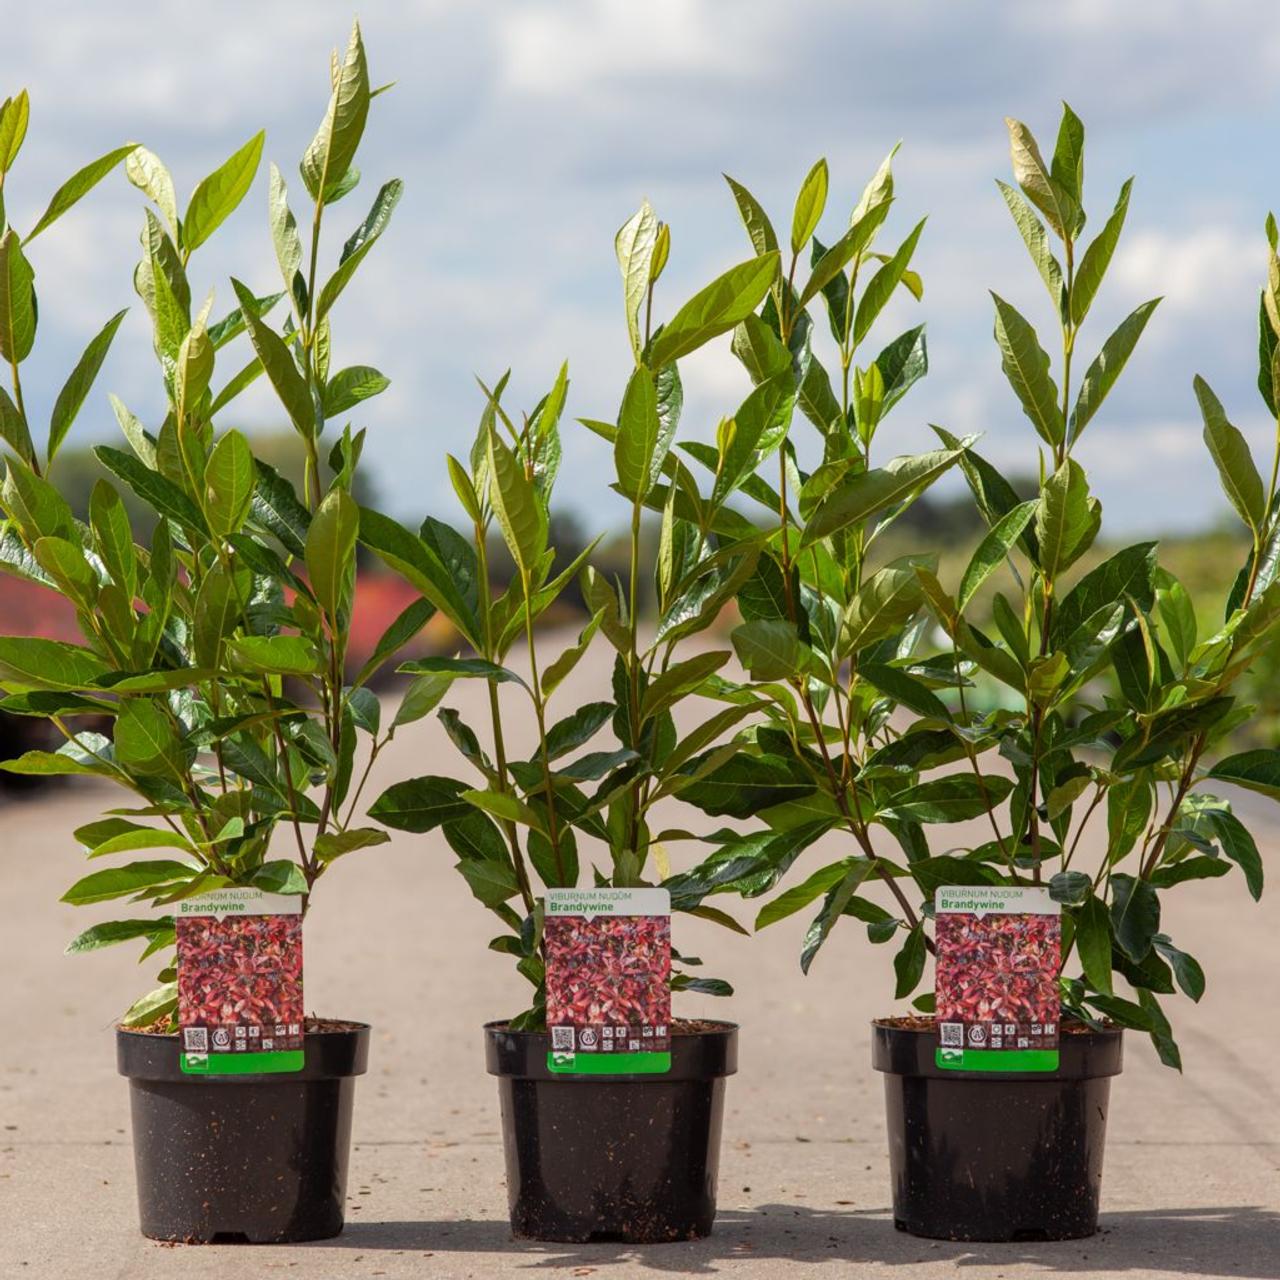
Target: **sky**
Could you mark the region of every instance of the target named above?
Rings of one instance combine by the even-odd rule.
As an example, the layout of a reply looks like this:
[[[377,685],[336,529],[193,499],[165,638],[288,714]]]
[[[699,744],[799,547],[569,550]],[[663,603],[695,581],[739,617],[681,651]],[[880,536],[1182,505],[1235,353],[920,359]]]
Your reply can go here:
[[[614,418],[631,364],[612,235],[645,197],[672,227],[672,250],[655,313],[667,317],[696,289],[751,252],[721,172],[747,184],[785,232],[798,185],[819,155],[830,162],[831,192],[820,238],[837,238],[867,178],[898,139],[896,202],[879,247],[891,247],[928,214],[916,262],[926,288],[920,304],[901,291],[866,344],[870,355],[908,325],[927,322],[932,371],[888,419],[875,446],[881,457],[933,447],[929,422],[985,437],[979,449],[1011,471],[1034,472],[1037,440],[999,370],[988,289],[1009,298],[1049,336],[1056,332],[1050,306],[993,182],[1010,179],[1005,115],[1025,119],[1049,153],[1065,98],[1089,127],[1085,185],[1090,235],[1103,224],[1123,179],[1137,175],[1127,225],[1113,268],[1080,339],[1079,369],[1123,315],[1151,296],[1165,297],[1127,370],[1079,447],[1114,537],[1194,530],[1223,519],[1226,508],[1201,441],[1191,377],[1203,373],[1261,455],[1275,432],[1255,388],[1257,291],[1265,273],[1264,215],[1280,198],[1272,160],[1280,125],[1280,29],[1266,0],[1020,3],[871,0],[395,0],[359,8],[374,83],[397,82],[374,102],[360,161],[362,185],[328,213],[330,263],[385,178],[403,177],[407,188],[390,228],[342,299],[335,328],[335,366],[373,363],[393,384],[352,419],[370,430],[365,454],[381,507],[403,518],[457,516],[442,457],[468,447],[483,403],[474,381],[513,369],[508,403],[529,409],[570,361],[569,416]],[[300,195],[297,163],[327,103],[329,49],[344,44],[353,12],[344,2],[117,5],[53,0],[6,14],[0,92],[31,91],[31,132],[4,196],[18,229],[32,225],[54,188],[83,162],[127,140],[145,143],[170,165],[182,205],[196,182],[263,126],[267,150]],[[40,425],[83,344],[118,307],[133,306],[72,439],[93,444],[118,435],[105,395],[114,390],[153,429],[164,404],[146,314],[131,285],[143,199],[118,172],[32,246],[42,328],[25,382],[29,416]],[[266,159],[250,196],[193,264],[193,295],[216,289],[215,316],[232,307],[231,273],[263,293],[280,287],[266,221]],[[608,446],[569,423],[559,499],[594,533],[626,518],[608,483]],[[684,435],[706,439],[750,389],[722,342],[685,362]],[[268,430],[284,421],[267,392],[254,390],[231,425]]]

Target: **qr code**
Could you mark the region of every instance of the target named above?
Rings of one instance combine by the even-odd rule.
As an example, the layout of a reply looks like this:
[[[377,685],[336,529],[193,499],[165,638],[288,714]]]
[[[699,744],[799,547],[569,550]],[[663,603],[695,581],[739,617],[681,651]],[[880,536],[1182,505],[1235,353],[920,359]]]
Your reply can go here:
[[[957,1023],[941,1023],[940,1028],[941,1044],[946,1047],[963,1047],[964,1042],[963,1033],[963,1024]]]
[[[575,1047],[575,1028],[571,1026],[559,1026],[551,1028],[552,1040],[552,1049],[556,1051],[573,1051]]]
[[[187,1052],[208,1052],[208,1030],[204,1027],[184,1028],[184,1046]]]

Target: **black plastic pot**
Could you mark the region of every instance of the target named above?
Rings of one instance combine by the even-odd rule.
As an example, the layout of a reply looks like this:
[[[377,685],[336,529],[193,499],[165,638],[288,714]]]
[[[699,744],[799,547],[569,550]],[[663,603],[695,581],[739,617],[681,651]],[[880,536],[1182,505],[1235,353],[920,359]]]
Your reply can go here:
[[[1097,1229],[1110,1080],[1122,1069],[1122,1031],[1063,1033],[1057,1072],[998,1074],[944,1070],[935,1065],[936,1033],[931,1029],[907,1029],[876,1021],[873,1025],[873,1067],[884,1073],[895,1226],[916,1236],[962,1241],[1064,1240],[1091,1236]]]
[[[370,1027],[347,1023],[340,1029],[305,1034],[306,1067],[298,1073],[208,1076],[182,1074],[176,1037],[117,1030],[117,1069],[129,1079],[141,1231],[152,1239],[190,1242],[292,1242],[335,1237],[343,1227],[355,1077],[366,1071]]]
[[[725,1078],[737,1070],[737,1026],[729,1023],[700,1023],[707,1030],[672,1036],[672,1067],[666,1075],[556,1075],[547,1070],[548,1034],[512,1031],[496,1022],[485,1027],[487,1071],[498,1077],[512,1230],[515,1237],[558,1242],[608,1241],[642,1243],[697,1239],[709,1235],[714,1221]]]

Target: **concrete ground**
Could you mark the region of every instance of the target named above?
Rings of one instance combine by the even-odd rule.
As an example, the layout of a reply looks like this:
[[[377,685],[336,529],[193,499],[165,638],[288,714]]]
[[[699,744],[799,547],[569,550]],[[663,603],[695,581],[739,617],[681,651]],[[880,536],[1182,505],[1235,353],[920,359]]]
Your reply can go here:
[[[525,993],[507,958],[485,951],[491,919],[467,894],[441,838],[398,836],[390,846],[354,853],[322,884],[306,933],[308,1005],[324,1015],[365,1019],[375,1026],[369,1075],[358,1086],[348,1226],[337,1241],[294,1247],[164,1247],[137,1231],[126,1085],[114,1072],[113,1020],[151,974],[137,971],[134,945],[82,957],[63,956],[64,942],[111,907],[76,910],[56,901],[83,866],[70,834],[116,795],[92,786],[70,786],[0,807],[0,1015],[0,1280],[149,1280],[153,1277],[340,1277],[721,1274],[734,1280],[765,1276],[1031,1277],[1059,1273],[1135,1277],[1280,1277],[1280,1086],[1276,1079],[1276,939],[1280,932],[1280,884],[1255,908],[1237,874],[1168,900],[1164,927],[1209,973],[1204,1006],[1181,1001],[1175,1012],[1186,1064],[1185,1076],[1160,1067],[1146,1041],[1130,1036],[1125,1073],[1114,1083],[1100,1235],[1069,1244],[956,1245],[912,1239],[892,1228],[880,1080],[869,1067],[869,1019],[893,1009],[891,967],[852,921],[837,931],[805,980],[796,957],[806,920],[798,916],[750,940],[680,917],[676,941],[737,987],[734,1000],[682,999],[683,1013],[735,1017],[742,1025],[740,1074],[729,1083],[716,1232],[704,1242],[642,1248],[516,1244],[508,1233],[495,1082],[484,1073],[480,1023],[513,1012]],[[380,762],[370,799],[397,777],[453,769],[452,751],[435,721],[406,730]],[[607,696],[604,669],[591,668],[560,698]],[[1256,827],[1274,878],[1278,828],[1262,806]],[[479,727],[480,685],[466,681],[453,701]]]

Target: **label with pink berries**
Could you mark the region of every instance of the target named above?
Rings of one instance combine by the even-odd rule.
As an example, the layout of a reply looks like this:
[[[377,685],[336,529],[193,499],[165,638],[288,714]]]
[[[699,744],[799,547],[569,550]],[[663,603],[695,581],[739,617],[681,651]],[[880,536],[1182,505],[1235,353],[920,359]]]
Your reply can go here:
[[[601,1075],[666,1073],[671,1067],[670,999],[671,947],[669,891],[653,888],[548,889],[545,906],[544,937],[546,964],[546,1021],[550,1039],[547,1068],[557,1074]]]
[[[302,972],[302,898],[250,888],[223,888],[173,904],[177,949],[178,1012],[181,1071],[194,1074],[246,1074],[296,1072],[304,1067],[304,1014]]]

